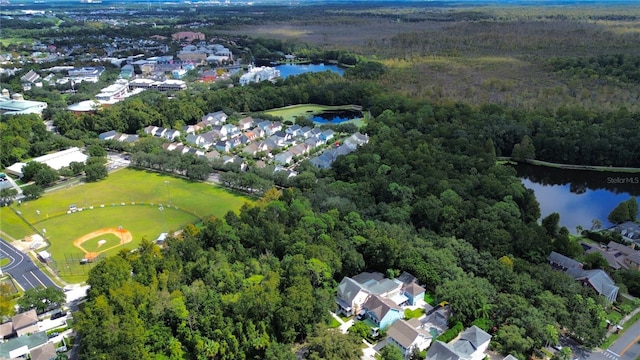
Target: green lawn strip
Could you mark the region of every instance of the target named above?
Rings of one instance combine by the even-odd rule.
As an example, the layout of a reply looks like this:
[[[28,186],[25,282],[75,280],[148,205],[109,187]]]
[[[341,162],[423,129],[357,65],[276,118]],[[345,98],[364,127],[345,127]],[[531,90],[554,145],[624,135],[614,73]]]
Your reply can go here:
[[[640,313],[639,313],[635,315],[624,324],[623,329],[618,332],[617,334],[613,334],[606,338],[604,342],[601,344],[600,348],[602,349],[606,349],[622,335],[625,331],[639,320],[640,320]]]
[[[404,315],[405,319],[419,318],[420,317],[424,314],[424,309],[421,309],[419,308],[414,310],[406,309],[404,311]]]
[[[0,258],[0,267],[4,266],[10,263],[11,260],[8,258]]]
[[[22,239],[35,233],[35,231],[24,221],[9,207],[0,207],[0,225],[2,232],[7,234],[16,239]],[[20,211],[21,207],[16,208]]]

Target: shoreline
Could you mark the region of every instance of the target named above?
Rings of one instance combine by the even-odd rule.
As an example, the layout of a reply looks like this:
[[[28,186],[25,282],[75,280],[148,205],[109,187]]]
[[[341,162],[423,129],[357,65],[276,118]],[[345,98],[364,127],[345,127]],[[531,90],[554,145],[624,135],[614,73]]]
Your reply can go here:
[[[536,166],[540,166],[552,168],[564,169],[571,170],[594,171],[602,172],[625,173],[640,173],[640,168],[626,167],[612,167],[602,166],[582,165],[578,165],[555,163],[545,161],[537,160],[528,160],[518,161],[514,160],[510,157],[497,157],[496,159],[503,162],[507,163],[518,164],[522,163]]]

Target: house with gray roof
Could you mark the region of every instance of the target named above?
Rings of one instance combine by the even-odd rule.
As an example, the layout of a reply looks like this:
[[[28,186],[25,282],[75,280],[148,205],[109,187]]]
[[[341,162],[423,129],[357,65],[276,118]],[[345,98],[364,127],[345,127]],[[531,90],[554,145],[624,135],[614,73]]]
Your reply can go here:
[[[363,286],[353,279],[345,276],[338,286],[336,301],[338,306],[338,313],[342,313],[346,316],[351,316],[359,314],[363,309],[363,304],[370,295],[364,288]]]
[[[552,252],[548,258],[549,263],[556,269],[564,271],[570,276],[579,281],[585,286],[589,286],[595,290],[598,294],[603,296],[611,302],[615,302],[619,289],[608,275],[602,269],[586,270],[582,269],[582,264],[575,260],[555,252]]]
[[[397,321],[403,317],[404,313],[401,307],[390,299],[377,295],[372,295],[367,299],[363,305],[365,311],[366,317],[379,327],[381,329],[386,329]]]
[[[567,270],[566,273],[571,276],[576,280],[580,282],[585,286],[588,286],[592,288],[600,295],[604,296],[609,302],[615,302],[619,291],[619,289],[614,282],[604,270],[600,269],[586,270],[578,267]]]
[[[624,222],[613,227],[611,230],[620,233],[626,241],[632,242],[640,244],[640,224],[633,222]]]
[[[117,134],[118,133],[114,130],[109,131],[105,132],[104,132],[98,135],[99,139],[102,140],[110,140],[114,138]]]
[[[481,360],[485,358],[485,352],[489,345],[492,336],[476,326],[472,326],[464,331],[456,340],[449,344],[439,341],[432,344],[427,353],[426,360]]]
[[[426,331],[422,329],[420,321],[417,319],[405,320],[401,319],[392,324],[387,331],[387,346],[397,346],[401,351],[405,358],[408,358],[416,351],[420,352],[427,348],[431,344],[432,336]]]
[[[554,268],[565,271],[569,269],[578,267],[582,267],[582,264],[575,260],[566,256],[553,251],[547,258],[550,264]]]

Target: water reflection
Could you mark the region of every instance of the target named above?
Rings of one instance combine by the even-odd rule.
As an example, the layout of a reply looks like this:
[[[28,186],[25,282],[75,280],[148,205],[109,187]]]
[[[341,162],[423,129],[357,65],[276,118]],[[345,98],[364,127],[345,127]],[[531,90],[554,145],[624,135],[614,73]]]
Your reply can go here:
[[[607,219],[608,214],[621,202],[631,197],[640,195],[640,174],[625,174],[605,172],[569,170],[526,165],[517,165],[515,168],[525,187],[533,190],[540,204],[541,216],[544,217],[556,211],[560,214],[560,225],[568,228],[573,233],[577,232],[575,227],[579,225],[586,229],[590,229],[594,218],[600,220],[604,228],[612,226]]]

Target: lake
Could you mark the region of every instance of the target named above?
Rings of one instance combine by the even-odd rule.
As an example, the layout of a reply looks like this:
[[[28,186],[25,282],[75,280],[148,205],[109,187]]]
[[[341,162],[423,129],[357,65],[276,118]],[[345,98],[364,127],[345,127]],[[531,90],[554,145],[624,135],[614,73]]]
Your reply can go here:
[[[640,174],[571,170],[552,168],[522,164],[514,166],[520,179],[525,187],[533,190],[537,199],[540,204],[541,216],[545,217],[554,212],[560,213],[560,225],[566,227],[572,233],[576,233],[576,226],[580,225],[585,229],[590,229],[593,218],[600,220],[604,229],[613,225],[606,220],[610,212],[621,202],[628,199],[632,196],[640,196]]]
[[[276,69],[280,71],[281,76],[283,79],[288,77],[298,75],[309,72],[317,72],[330,71],[335,72],[342,76],[345,70],[336,65],[314,64],[284,64],[282,65],[275,66]]]
[[[353,119],[362,118],[362,112],[354,110],[328,110],[321,113],[311,116],[311,120],[315,123],[320,124],[337,124],[345,122]]]

